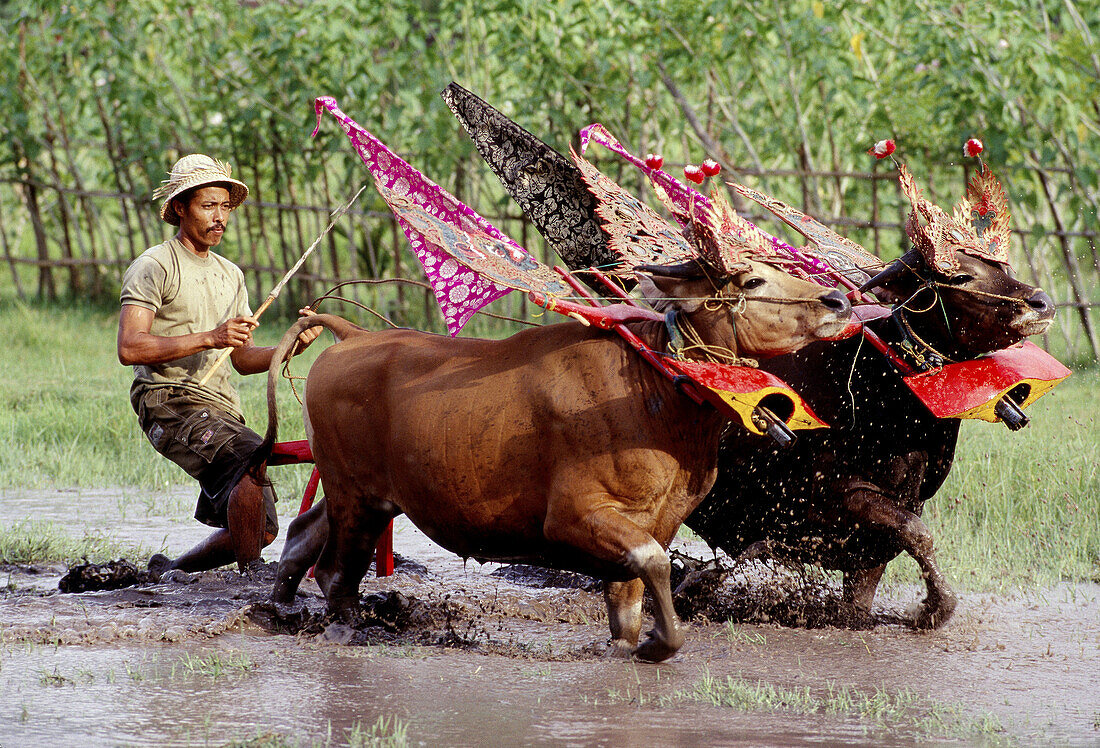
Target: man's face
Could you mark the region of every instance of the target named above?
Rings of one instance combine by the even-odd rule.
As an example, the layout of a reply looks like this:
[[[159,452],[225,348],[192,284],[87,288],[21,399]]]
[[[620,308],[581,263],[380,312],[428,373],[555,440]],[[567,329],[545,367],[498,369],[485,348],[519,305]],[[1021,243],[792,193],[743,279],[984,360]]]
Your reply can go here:
[[[195,191],[184,209],[179,212],[181,233],[189,239],[197,249],[204,250],[219,244],[226,228],[230,211],[230,193],[226,188],[215,186],[206,186]]]

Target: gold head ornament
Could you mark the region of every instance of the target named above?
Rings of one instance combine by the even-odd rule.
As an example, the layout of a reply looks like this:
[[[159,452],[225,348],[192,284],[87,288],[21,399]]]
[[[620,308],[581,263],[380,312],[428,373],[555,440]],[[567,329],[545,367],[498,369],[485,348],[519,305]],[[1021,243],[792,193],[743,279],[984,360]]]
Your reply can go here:
[[[902,190],[912,206],[906,225],[906,231],[914,246],[933,270],[948,276],[959,269],[958,252],[1008,265],[1008,244],[1010,236],[1009,215],[1005,193],[999,182],[985,165],[981,163],[979,171],[970,182],[965,195],[955,207],[953,217],[926,199],[905,165],[899,165],[899,178]]]

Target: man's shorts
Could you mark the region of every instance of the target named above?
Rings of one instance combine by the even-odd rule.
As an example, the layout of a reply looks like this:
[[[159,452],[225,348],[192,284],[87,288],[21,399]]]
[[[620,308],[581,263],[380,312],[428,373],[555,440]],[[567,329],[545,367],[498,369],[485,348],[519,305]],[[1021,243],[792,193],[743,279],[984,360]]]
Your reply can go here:
[[[134,395],[132,403],[137,413],[141,429],[158,452],[178,465],[199,482],[200,491],[195,513],[196,520],[213,527],[228,528],[227,510],[230,494],[242,475],[248,461],[263,439],[232,414],[181,388],[159,386]],[[278,522],[275,507],[276,498],[271,485],[263,487],[267,532],[277,536]]]

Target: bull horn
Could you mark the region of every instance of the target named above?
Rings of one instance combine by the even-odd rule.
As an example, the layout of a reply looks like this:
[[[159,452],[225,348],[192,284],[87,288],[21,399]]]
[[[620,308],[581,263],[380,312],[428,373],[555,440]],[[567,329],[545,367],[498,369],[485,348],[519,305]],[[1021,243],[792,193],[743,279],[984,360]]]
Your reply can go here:
[[[701,258],[693,258],[674,265],[643,264],[634,266],[633,270],[653,275],[682,279],[697,279],[710,276],[722,275],[723,274]]]
[[[922,256],[917,248],[912,248],[901,257],[888,265],[881,271],[859,287],[859,292],[863,293],[884,285],[906,271],[917,265],[922,261]]]

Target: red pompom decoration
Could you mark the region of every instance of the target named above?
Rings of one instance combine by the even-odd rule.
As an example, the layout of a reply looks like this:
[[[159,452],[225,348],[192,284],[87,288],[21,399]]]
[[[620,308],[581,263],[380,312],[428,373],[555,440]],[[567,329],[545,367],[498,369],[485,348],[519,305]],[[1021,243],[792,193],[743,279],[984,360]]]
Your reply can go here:
[[[888,157],[894,152],[896,148],[894,140],[890,139],[885,139],[877,142],[872,148],[868,150],[869,154],[874,155],[878,159],[882,159]]]
[[[721,166],[714,159],[705,159],[700,166],[700,167],[704,175],[709,177],[717,175],[721,170]]]
[[[650,153],[645,156],[644,162],[646,166],[652,169],[660,169],[663,164],[663,158],[660,154]]]
[[[983,143],[978,138],[971,138],[965,142],[964,151],[968,157],[977,157],[984,149]]]
[[[684,167],[684,176],[690,181],[699,184],[703,182],[704,178],[704,174],[703,169],[699,166],[690,164]]]

